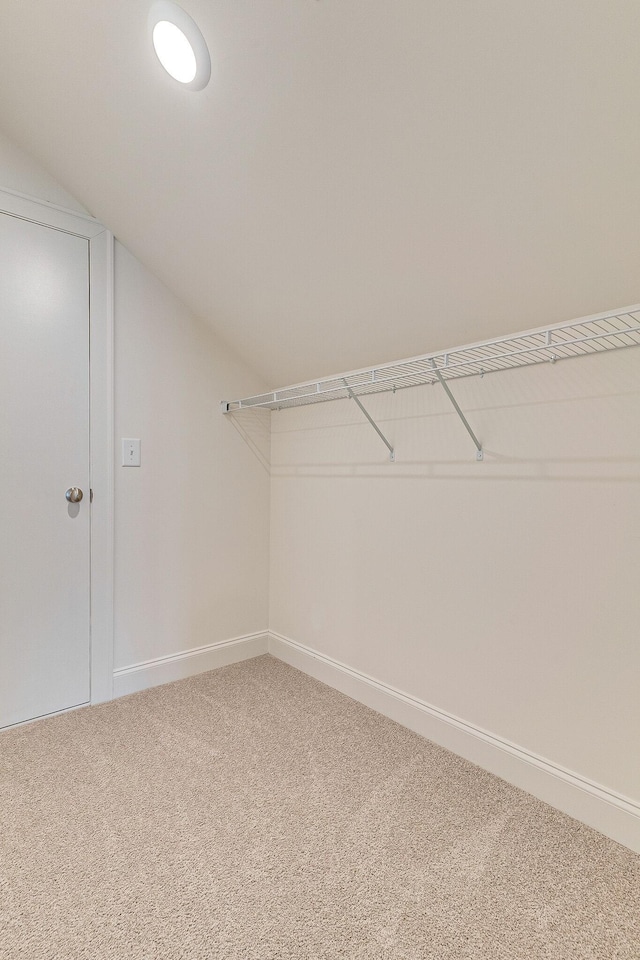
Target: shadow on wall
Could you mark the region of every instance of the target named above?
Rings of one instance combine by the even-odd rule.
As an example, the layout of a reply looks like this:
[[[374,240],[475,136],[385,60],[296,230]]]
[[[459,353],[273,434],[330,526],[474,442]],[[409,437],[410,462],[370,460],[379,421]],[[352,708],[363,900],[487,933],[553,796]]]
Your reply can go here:
[[[224,414],[226,420],[230,422],[247,444],[266,472],[270,474],[271,470],[271,434],[270,421],[271,413],[268,409],[252,410],[248,409],[236,411],[232,413]]]
[[[272,466],[270,474],[274,477],[375,479],[382,480],[459,480],[467,482],[507,481],[568,482],[575,483],[610,482],[640,484],[640,457],[589,459],[537,459],[527,460],[511,458],[484,448],[485,463],[479,465],[457,461],[405,461],[393,463],[302,463]]]
[[[556,370],[535,367],[501,373],[500,377],[459,381],[456,392],[462,408],[483,447],[484,461],[477,462],[474,444],[442,391],[422,387],[367,396],[367,410],[395,449],[395,462],[390,462],[384,445],[349,399],[289,408],[272,415],[268,410],[248,409],[227,415],[272,477],[478,481],[639,484],[640,480],[640,446],[637,441],[637,420],[640,409],[637,366],[640,352],[620,352],[619,356],[585,358],[578,364],[562,367],[567,373],[559,378]]]
[[[309,418],[299,411],[288,411],[273,422],[272,453],[272,476],[329,477],[453,480],[476,482],[519,481],[583,483],[603,482],[640,483],[640,446],[637,441],[637,417],[640,412],[640,392],[634,379],[629,390],[601,389],[599,394],[589,396],[577,389],[572,396],[530,396],[499,402],[492,396],[468,396],[463,408],[483,448],[483,461],[477,462],[475,446],[457,415],[442,404],[442,396],[425,390],[405,398],[401,408],[396,400],[377,399],[376,420],[395,449],[395,463],[389,461],[381,444],[367,425],[345,406],[328,411],[322,424],[317,413]]]
[[[612,454],[592,457],[520,456],[483,446],[484,461],[476,461],[473,445],[463,436],[464,452],[453,456],[436,456],[435,452],[442,447],[435,436],[431,445],[434,455],[425,450],[425,455],[416,457],[415,443],[397,443],[395,462],[390,462],[381,445],[379,454],[362,456],[362,434],[375,445],[375,437],[370,437],[368,424],[354,421],[322,426],[315,424],[303,430],[298,425],[292,430],[278,430],[275,439],[288,433],[307,436],[315,447],[313,436],[319,434],[341,433],[341,437],[328,444],[335,456],[313,458],[293,456],[289,461],[274,462],[272,454],[270,410],[241,410],[226,415],[266,471],[274,477],[377,479],[382,480],[458,480],[472,482],[490,481],[589,482],[640,483],[640,455],[621,456]],[[352,431],[360,436],[353,444],[349,443],[349,435]],[[403,419],[418,421],[428,419],[422,416]],[[325,453],[331,453],[321,441]],[[457,432],[458,423],[450,425]]]

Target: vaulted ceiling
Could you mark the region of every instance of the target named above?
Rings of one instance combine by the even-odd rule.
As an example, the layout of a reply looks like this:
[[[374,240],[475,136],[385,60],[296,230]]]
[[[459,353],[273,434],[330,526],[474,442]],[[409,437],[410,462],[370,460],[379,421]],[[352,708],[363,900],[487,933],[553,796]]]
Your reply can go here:
[[[147,28],[148,0],[0,0],[0,127],[43,165],[274,386],[509,333],[640,301],[640,2],[633,0],[181,0],[208,40],[212,58],[212,80],[203,92],[187,91],[166,75],[155,58]]]

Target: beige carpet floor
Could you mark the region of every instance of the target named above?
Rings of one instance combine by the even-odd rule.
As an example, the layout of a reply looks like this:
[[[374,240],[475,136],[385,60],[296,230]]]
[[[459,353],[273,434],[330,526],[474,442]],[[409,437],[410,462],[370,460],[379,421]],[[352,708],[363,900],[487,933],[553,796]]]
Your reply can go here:
[[[9,960],[126,960],[319,958],[525,960],[640,959],[640,857],[526,794],[267,655],[103,705],[45,720],[0,734],[0,956]]]

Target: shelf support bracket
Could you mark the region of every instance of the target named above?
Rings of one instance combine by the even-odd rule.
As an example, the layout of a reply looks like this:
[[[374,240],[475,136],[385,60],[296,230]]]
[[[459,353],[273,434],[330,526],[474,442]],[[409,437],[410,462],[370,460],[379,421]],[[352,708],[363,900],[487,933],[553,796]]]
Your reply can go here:
[[[346,379],[342,379],[350,399],[353,399],[371,425],[387,447],[390,453],[390,461],[395,463],[395,452],[393,447],[384,435],[370,415],[364,407],[359,399],[354,393],[347,383]]]
[[[455,410],[473,441],[476,448],[476,460],[481,461],[484,459],[483,451],[481,443],[477,438],[454,397],[448,385],[442,376],[434,360],[432,360],[431,364],[436,375],[440,383],[444,389]]]

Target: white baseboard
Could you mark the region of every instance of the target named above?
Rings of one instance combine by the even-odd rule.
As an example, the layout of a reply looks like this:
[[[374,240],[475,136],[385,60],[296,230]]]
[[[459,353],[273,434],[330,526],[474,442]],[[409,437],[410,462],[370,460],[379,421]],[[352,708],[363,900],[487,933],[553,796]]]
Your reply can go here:
[[[278,634],[269,632],[268,651],[272,655],[487,770],[640,854],[640,804],[487,731],[381,682],[327,656]]]
[[[207,645],[114,670],[113,675],[113,698],[137,692],[150,687],[171,682],[264,654],[268,652],[268,632],[261,632]]]

